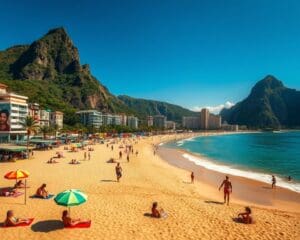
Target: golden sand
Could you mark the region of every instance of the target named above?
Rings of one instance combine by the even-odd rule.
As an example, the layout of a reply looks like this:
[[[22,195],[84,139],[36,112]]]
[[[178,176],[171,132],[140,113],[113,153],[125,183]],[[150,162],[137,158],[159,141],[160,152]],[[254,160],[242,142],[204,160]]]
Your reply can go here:
[[[27,199],[27,205],[23,203],[23,196],[16,198],[0,197],[0,215],[4,219],[7,210],[13,209],[17,217],[35,217],[34,223],[29,227],[7,228],[0,228],[0,240],[34,240],[51,239],[55,240],[64,239],[131,239],[264,239],[300,239],[300,213],[287,212],[259,207],[252,207],[256,224],[246,225],[237,223],[232,220],[244,208],[236,200],[229,206],[207,202],[207,200],[221,201],[222,195],[200,181],[193,184],[185,184],[189,179],[189,172],[171,166],[153,154],[152,144],[171,139],[165,136],[140,140],[133,148],[139,150],[138,157],[132,155],[128,164],[125,156],[120,160],[123,171],[123,176],[120,183],[115,182],[115,164],[106,162],[112,157],[118,159],[119,147],[115,144],[113,152],[104,145],[94,145],[95,151],[91,152],[91,160],[82,161],[79,165],[71,165],[67,163],[73,158],[83,160],[83,150],[73,154],[62,150],[63,147],[49,151],[35,151],[34,159],[8,163],[0,163],[0,177],[10,170],[23,169],[30,171],[28,195],[34,195],[36,188],[43,183],[47,183],[47,188],[50,193],[56,194],[66,189],[73,188],[79,189],[88,195],[88,201],[83,205],[71,208],[72,217],[92,219],[92,226],[88,229],[62,229],[60,221],[61,213],[65,208],[57,205],[53,200]],[[150,212],[152,201],[157,201],[169,215],[166,219],[155,219],[144,216],[144,213]],[[65,158],[59,159],[57,164],[48,164],[44,163],[58,151],[64,151]],[[0,182],[0,187],[12,186],[14,182],[3,178]]]

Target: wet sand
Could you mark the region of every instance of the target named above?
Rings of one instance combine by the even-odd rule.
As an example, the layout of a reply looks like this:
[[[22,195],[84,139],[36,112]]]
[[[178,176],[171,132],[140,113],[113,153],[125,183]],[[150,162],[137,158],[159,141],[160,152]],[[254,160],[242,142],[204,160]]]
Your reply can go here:
[[[270,184],[250,179],[232,175],[227,175],[229,176],[233,186],[233,194],[231,195],[233,202],[246,203],[250,203],[258,206],[274,208],[287,211],[296,212],[294,211],[300,212],[300,194],[287,189],[276,186],[276,189],[272,189]],[[219,193],[218,188],[224,179],[225,178],[225,174],[215,171],[210,170],[192,163],[182,156],[185,153],[192,154],[179,149],[174,149],[160,146],[157,153],[166,161],[170,164],[186,170],[190,172],[193,171],[195,175],[196,180],[208,185],[213,192],[215,189],[215,194]],[[218,197],[218,201],[222,201],[222,189]],[[211,197],[208,194],[207,197]]]

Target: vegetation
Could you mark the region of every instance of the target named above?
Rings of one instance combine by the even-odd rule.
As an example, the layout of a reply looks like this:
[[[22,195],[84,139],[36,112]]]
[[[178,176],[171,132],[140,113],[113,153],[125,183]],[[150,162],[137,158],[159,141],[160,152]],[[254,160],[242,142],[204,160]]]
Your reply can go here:
[[[27,158],[29,158],[29,141],[30,136],[32,133],[36,133],[38,129],[38,122],[33,118],[29,116],[27,116],[22,123],[21,121],[20,123],[25,130],[26,130],[27,134],[27,144],[26,142],[27,150]]]
[[[255,85],[250,94],[246,99],[238,103],[230,109],[224,109],[221,113],[222,118],[231,124],[246,125],[251,128],[261,128],[300,127],[300,92],[293,89],[286,88],[282,83],[274,77],[269,75]]]

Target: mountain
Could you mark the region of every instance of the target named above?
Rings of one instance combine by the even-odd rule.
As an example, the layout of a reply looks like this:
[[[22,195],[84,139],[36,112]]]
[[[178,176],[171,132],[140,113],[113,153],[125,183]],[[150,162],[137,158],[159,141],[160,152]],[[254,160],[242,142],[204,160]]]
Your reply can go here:
[[[146,117],[146,115],[154,113],[167,113],[171,120],[177,120],[181,118],[183,114],[191,112],[165,103],[156,102],[157,108],[152,101],[143,100],[144,105],[132,104],[124,98],[115,96],[92,75],[87,64],[81,65],[78,49],[74,45],[64,28],[56,28],[51,30],[41,38],[29,45],[20,45],[12,47],[0,52],[0,82],[6,84],[11,91],[28,96],[30,102],[38,102],[42,107],[55,110],[59,110],[64,112],[64,122],[69,125],[75,124],[78,120],[75,112],[80,109],[96,109],[103,112],[135,114],[140,117]]]
[[[152,100],[134,98],[124,95],[118,96],[118,98],[123,102],[130,108],[137,112],[139,117],[144,117],[148,115],[166,115],[168,120],[172,120],[177,122],[181,122],[183,116],[196,116],[198,113],[189,110],[173,104]]]
[[[291,127],[300,127],[300,91],[299,91],[285,87],[282,82],[275,78],[274,76],[269,75],[255,84],[251,91],[250,95],[245,99],[229,109],[223,109],[221,112],[222,119],[231,124],[247,125],[252,128],[268,128]]]

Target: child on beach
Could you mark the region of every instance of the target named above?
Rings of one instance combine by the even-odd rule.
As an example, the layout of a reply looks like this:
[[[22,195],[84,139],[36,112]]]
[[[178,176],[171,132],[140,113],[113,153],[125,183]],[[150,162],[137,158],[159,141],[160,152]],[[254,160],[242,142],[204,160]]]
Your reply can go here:
[[[251,211],[250,207],[245,207],[245,212],[241,213],[238,214],[238,221],[242,223],[249,224],[251,224],[253,221],[251,215],[252,211]]]
[[[162,208],[158,209],[158,204],[159,203],[155,202],[152,205],[151,216],[155,218],[163,218],[167,217],[167,212],[166,214]]]

